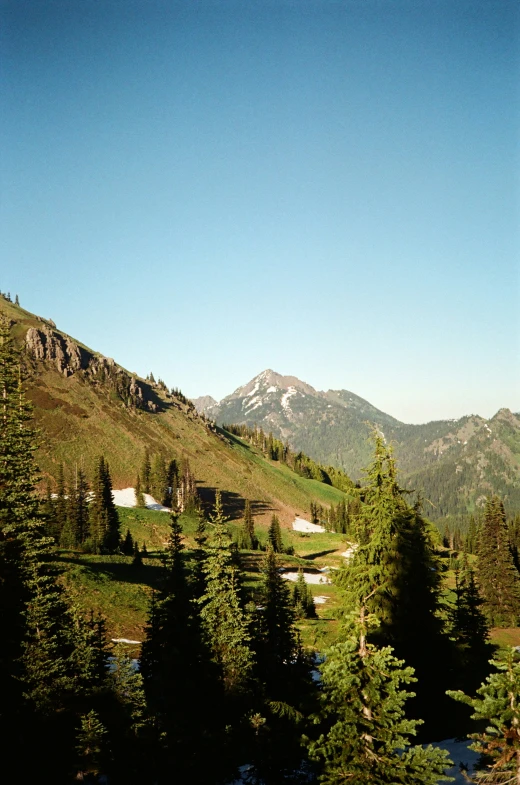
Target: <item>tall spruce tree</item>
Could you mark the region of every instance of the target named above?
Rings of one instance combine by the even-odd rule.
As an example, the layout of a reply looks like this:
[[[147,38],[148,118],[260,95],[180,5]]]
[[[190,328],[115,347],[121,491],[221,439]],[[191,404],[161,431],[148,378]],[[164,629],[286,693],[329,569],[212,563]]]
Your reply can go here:
[[[239,539],[238,543],[240,548],[247,550],[256,550],[258,547],[258,540],[255,533],[254,526],[254,522],[252,513],[250,500],[246,500],[245,502],[243,524],[239,535]]]
[[[150,457],[148,449],[146,451],[143,460],[142,468],[140,474],[141,479],[142,483],[142,489],[143,493],[150,494],[151,468]]]
[[[146,636],[142,650],[141,666],[148,703],[156,725],[160,782],[170,774],[173,766],[179,780],[194,783],[207,781],[208,773],[206,764],[216,751],[210,755],[211,742],[221,697],[216,678],[212,679],[209,650],[203,641],[198,610],[192,599],[192,592],[183,557],[182,529],[177,512],[172,514],[170,520],[170,534],[164,558],[161,583],[151,602]]]
[[[112,484],[108,464],[101,455],[97,463],[94,479],[92,486],[94,497],[90,505],[90,523],[91,535],[95,552],[115,553],[119,549],[120,535],[120,524],[112,493]]]
[[[136,479],[135,492],[135,504],[137,508],[145,508],[146,504],[142,488],[140,475],[138,474]]]
[[[406,500],[406,492],[399,486],[395,463],[391,452],[380,436],[374,435],[375,449],[373,461],[367,470],[367,481],[360,490],[360,509],[355,521],[359,546],[352,558],[339,572],[336,579],[344,598],[344,613],[357,608],[365,597],[368,612],[376,616],[380,624],[371,634],[374,644],[393,646],[397,657],[402,658],[414,669],[418,680],[415,698],[409,704],[409,714],[426,720],[425,733],[437,733],[449,712],[438,698],[451,683],[455,686],[455,645],[450,639],[441,616],[441,587],[440,568],[430,528],[421,515],[418,506],[410,507]]]
[[[497,495],[487,500],[483,522],[480,529],[477,554],[478,558],[477,579],[484,602],[483,610],[491,626],[516,626],[520,617],[520,577],[516,568],[510,548],[504,505]]]
[[[276,514],[273,514],[270,525],[268,531],[268,541],[272,549],[276,553],[283,553],[283,545],[281,533],[280,522]]]
[[[241,595],[241,577],[232,551],[231,542],[222,505],[221,494],[217,490],[214,511],[209,521],[211,534],[205,547],[206,556],[203,568],[206,581],[206,589],[200,600],[203,627],[214,661],[218,666],[225,691],[229,693],[239,692],[246,688],[251,677],[253,663],[248,626]]]

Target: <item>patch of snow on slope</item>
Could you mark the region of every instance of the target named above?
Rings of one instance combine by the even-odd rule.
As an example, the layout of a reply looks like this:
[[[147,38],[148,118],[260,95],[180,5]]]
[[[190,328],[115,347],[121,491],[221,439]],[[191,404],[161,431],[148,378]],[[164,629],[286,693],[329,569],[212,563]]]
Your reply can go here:
[[[330,578],[322,574],[312,573],[303,572],[305,583],[310,584],[327,584],[331,582]],[[297,581],[299,572],[292,571],[290,572],[282,573],[282,578],[295,582]]]
[[[346,551],[341,554],[344,558],[348,560],[348,559],[353,558],[352,557],[359,546],[359,544],[357,543],[349,543],[349,544]]]
[[[245,408],[249,408],[249,407],[253,406],[253,408],[257,408],[252,405],[257,404],[259,400],[261,403],[261,398],[260,396],[256,396],[246,403],[245,401]]]
[[[248,414],[263,404],[263,402],[260,398],[259,402],[254,405],[250,408],[248,406]]]
[[[115,505],[122,507],[132,508],[136,506],[135,493],[135,488],[126,488],[121,490],[113,490],[112,493]],[[158,511],[170,512],[170,509],[160,504],[149,494],[143,494],[145,502],[146,508]]]
[[[259,383],[257,382],[256,381],[254,388],[248,393],[244,397],[254,396],[257,391],[258,391],[259,387]]]
[[[268,393],[275,392],[279,389],[275,386],[270,386],[266,392]]]
[[[296,387],[290,386],[287,391],[283,395],[281,399],[281,404],[285,411],[290,411],[290,406],[288,402],[290,397],[294,396],[297,392]]]
[[[326,531],[324,527],[310,522],[298,517],[296,517],[292,525],[293,530],[302,532],[311,533],[322,533]]]

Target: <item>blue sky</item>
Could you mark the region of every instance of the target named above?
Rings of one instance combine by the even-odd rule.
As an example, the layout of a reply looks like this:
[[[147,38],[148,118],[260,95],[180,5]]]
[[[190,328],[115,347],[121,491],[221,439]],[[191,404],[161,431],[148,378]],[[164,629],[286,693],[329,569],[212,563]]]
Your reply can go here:
[[[60,328],[142,376],[151,371],[191,397],[208,393],[219,399],[266,368],[298,376],[318,389],[347,388],[403,421],[417,422],[472,413],[491,416],[502,406],[520,410],[519,250],[520,8],[516,2],[437,1],[255,2],[69,0],[37,2],[0,0],[1,118],[0,290],[18,293],[23,307],[53,319]]]

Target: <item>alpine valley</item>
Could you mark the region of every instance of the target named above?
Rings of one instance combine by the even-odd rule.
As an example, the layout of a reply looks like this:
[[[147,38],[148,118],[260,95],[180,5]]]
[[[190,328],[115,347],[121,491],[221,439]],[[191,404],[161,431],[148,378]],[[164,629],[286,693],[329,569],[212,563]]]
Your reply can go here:
[[[499,494],[510,509],[520,507],[520,415],[502,408],[489,421],[478,415],[469,415],[457,420],[442,420],[419,425],[406,424],[381,411],[359,396],[347,390],[317,391],[310,385],[292,376],[283,376],[271,370],[266,370],[218,403],[208,395],[193,400],[197,410],[221,424],[245,424],[250,427],[257,425],[277,438],[288,442],[292,449],[302,451],[321,464],[340,467],[355,480],[360,480],[371,453],[370,432],[374,426],[394,448],[404,485],[419,492],[423,499],[426,514],[434,520],[448,516],[473,513],[483,506],[486,497],[493,493]]]

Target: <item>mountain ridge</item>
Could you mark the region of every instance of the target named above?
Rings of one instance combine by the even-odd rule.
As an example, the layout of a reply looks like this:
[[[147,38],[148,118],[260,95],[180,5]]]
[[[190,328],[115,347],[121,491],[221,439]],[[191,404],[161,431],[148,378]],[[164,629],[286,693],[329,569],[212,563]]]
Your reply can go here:
[[[370,429],[376,427],[394,447],[404,486],[422,491],[431,504],[432,518],[477,511],[488,494],[496,492],[504,497],[509,506],[520,508],[520,416],[503,407],[489,420],[478,415],[467,415],[458,419],[440,420],[418,425],[404,423],[380,410],[356,394],[347,390],[320,391],[293,376],[285,376],[267,369],[203,412],[218,423],[257,425],[278,438],[288,441],[292,449],[303,451],[321,464],[338,466],[355,479],[360,479],[371,454]]]

